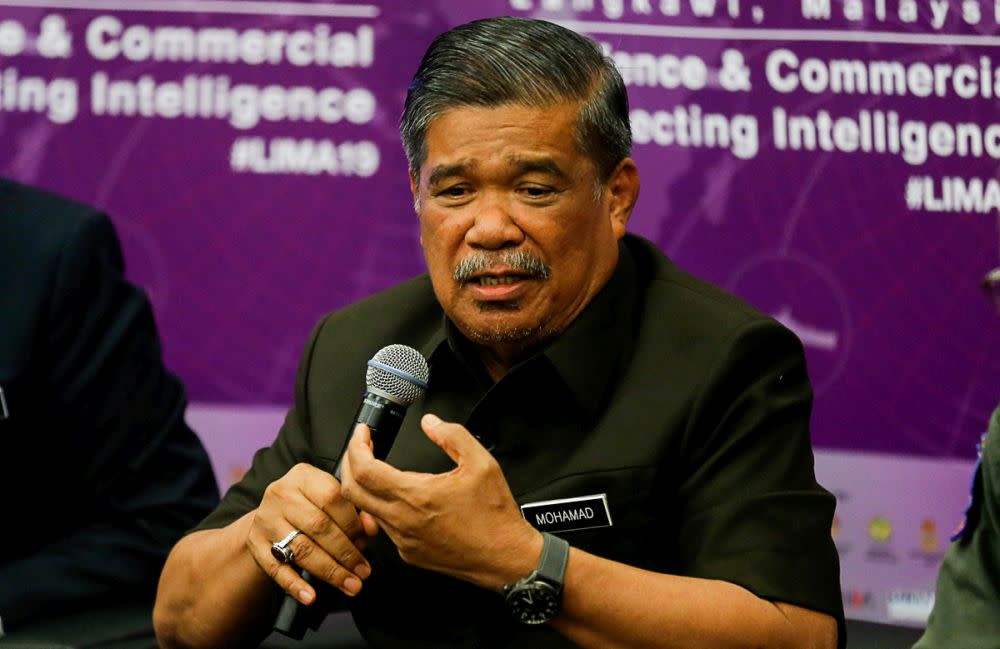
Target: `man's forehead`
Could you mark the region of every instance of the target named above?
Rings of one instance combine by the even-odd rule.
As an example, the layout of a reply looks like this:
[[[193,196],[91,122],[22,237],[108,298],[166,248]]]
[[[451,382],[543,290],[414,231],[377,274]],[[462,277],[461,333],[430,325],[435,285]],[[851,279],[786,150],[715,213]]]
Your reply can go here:
[[[429,120],[425,130],[425,146],[431,146],[432,141],[438,141],[446,146],[478,130],[504,134],[523,129],[549,131],[563,138],[567,132],[575,133],[583,102],[574,100],[543,105],[532,105],[513,102],[492,106],[462,105],[446,108]]]

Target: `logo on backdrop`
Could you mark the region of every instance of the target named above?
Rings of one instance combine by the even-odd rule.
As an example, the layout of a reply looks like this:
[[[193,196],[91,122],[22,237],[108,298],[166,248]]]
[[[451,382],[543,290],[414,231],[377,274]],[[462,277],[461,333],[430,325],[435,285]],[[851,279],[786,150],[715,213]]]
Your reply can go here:
[[[898,557],[889,545],[893,532],[892,522],[885,516],[879,515],[870,519],[868,526],[868,537],[872,544],[867,551],[865,555],[866,560],[872,562],[896,564]]]
[[[887,600],[887,616],[892,621],[926,623],[934,604],[935,596],[934,591],[910,590],[897,590],[889,593]]]
[[[874,600],[874,596],[871,591],[867,591],[852,589],[847,589],[842,592],[844,607],[850,609],[863,609],[872,607]]]
[[[914,548],[910,553],[911,558],[931,566],[937,565],[943,558],[943,551],[941,546],[940,537],[936,520],[929,518],[924,518],[921,522],[919,528],[919,548]]]
[[[936,523],[933,519],[925,518],[922,522],[920,528],[920,542],[921,550],[927,553],[933,553],[938,551],[939,547],[939,541]]]
[[[892,532],[892,524],[885,516],[876,516],[870,520],[868,529],[870,539],[874,542],[880,544],[887,544],[891,538]]]

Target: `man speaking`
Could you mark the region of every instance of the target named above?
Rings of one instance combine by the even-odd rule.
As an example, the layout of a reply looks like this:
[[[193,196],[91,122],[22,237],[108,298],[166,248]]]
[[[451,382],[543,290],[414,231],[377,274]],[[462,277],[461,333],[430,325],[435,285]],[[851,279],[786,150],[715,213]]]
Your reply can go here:
[[[639,191],[639,175],[632,159],[626,88],[613,65],[591,40],[545,21],[500,18],[472,22],[438,36],[426,53],[409,89],[401,127],[428,274],[326,316],[312,333],[299,368],[295,405],[272,447],[259,451],[247,476],[228,493],[220,507],[174,548],[162,575],[155,616],[158,637],[164,647],[254,646],[269,632],[285,592],[307,608],[349,606],[365,639],[375,647],[680,647],[833,647],[844,643],[838,560],[829,532],[835,500],[815,480],[808,428],[812,395],[801,345],[792,333],[737,299],[682,272],[649,243],[625,231]],[[374,456],[368,427],[349,428],[369,357],[388,344],[409,345],[429,360],[428,390],[411,406],[385,463]]]

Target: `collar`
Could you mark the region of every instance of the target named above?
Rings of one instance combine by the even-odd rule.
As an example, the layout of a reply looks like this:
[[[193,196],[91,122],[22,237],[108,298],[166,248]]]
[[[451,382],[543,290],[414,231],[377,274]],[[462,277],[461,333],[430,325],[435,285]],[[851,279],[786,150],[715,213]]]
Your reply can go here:
[[[623,240],[619,245],[619,259],[612,277],[571,325],[540,354],[545,357],[573,394],[579,407],[591,418],[602,411],[611,387],[618,382],[621,365],[631,354],[637,297],[637,273],[635,262]]]
[[[619,245],[619,259],[612,277],[568,328],[545,348],[511,370],[546,362],[570,391],[580,409],[591,418],[601,411],[612,385],[616,383],[623,359],[627,359],[631,352],[637,295],[636,280],[637,268],[624,239]],[[432,367],[446,355],[459,360],[488,390],[490,382],[468,342],[445,314],[440,325],[420,349]]]

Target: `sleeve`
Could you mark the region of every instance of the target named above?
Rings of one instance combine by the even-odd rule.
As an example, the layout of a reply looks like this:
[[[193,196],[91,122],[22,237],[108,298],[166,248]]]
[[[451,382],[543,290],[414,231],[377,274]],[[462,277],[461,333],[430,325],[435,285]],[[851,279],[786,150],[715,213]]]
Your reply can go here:
[[[219,506],[192,531],[223,528],[258,506],[268,485],[285,475],[289,469],[301,462],[317,465],[312,443],[312,429],[307,389],[311,364],[317,341],[330,315],[317,324],[310,336],[298,368],[295,390],[295,403],[288,413],[272,445],[257,451],[245,476],[228,490]],[[350,604],[350,599],[329,585],[317,580],[311,581],[317,592],[317,601],[305,610],[302,622],[315,630],[328,612],[344,609]],[[276,586],[276,594],[280,593]]]
[[[973,481],[972,498],[967,514],[965,530],[949,547],[937,576],[935,603],[925,632],[913,649],[949,649],[956,647],[983,649],[996,646],[1000,633],[1000,406],[992,418]]]
[[[196,530],[211,529],[224,527],[258,506],[268,485],[280,478],[295,465],[301,462],[314,463],[311,441],[311,427],[307,388],[309,373],[317,339],[330,316],[316,324],[308,340],[298,368],[295,389],[295,402],[271,446],[258,450],[254,455],[250,468],[241,480],[230,487],[219,506],[197,526]]]
[[[832,615],[838,622],[841,648],[846,637],[839,579],[839,559],[830,533],[836,499],[816,482],[809,429],[812,394],[801,343],[789,330],[770,319],[755,319],[739,327],[719,349],[716,361],[696,396],[688,436],[688,460],[679,489],[681,513],[678,536],[682,567],[687,575],[733,582],[768,600],[784,602]]]
[[[0,566],[0,614],[9,630],[22,620],[80,606],[141,596],[152,597],[162,564],[175,541],[218,503],[218,490],[209,460],[200,441],[183,420],[186,400],[181,384],[163,365],[158,335],[149,302],[143,292],[124,278],[120,247],[110,221],[102,214],[89,214],[64,244],[51,290],[44,328],[45,349],[39,352],[52,404],[51,430],[41,430],[69,461],[56,464],[58,491],[52,493],[42,474],[34,494],[52,515],[68,521],[66,534],[39,544],[38,552]]]

